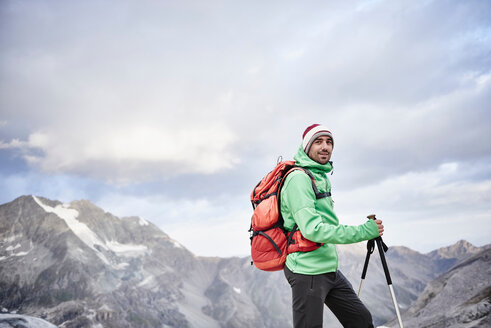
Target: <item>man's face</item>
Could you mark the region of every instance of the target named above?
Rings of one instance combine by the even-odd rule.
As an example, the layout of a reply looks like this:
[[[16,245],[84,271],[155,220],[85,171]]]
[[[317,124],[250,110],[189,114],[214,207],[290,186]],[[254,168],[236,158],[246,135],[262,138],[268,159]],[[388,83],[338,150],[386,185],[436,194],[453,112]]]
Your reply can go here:
[[[321,164],[326,164],[330,160],[333,148],[333,143],[331,137],[327,136],[321,136],[316,138],[312,144],[307,155],[313,160]]]

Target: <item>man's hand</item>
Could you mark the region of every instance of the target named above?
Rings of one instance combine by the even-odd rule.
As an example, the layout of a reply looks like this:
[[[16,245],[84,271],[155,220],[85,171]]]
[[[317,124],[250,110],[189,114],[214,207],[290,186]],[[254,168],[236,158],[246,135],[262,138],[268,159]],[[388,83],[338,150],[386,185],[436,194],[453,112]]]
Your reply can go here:
[[[382,220],[376,219],[374,220],[377,225],[379,232],[379,236],[382,236],[384,231],[384,226],[382,224]]]

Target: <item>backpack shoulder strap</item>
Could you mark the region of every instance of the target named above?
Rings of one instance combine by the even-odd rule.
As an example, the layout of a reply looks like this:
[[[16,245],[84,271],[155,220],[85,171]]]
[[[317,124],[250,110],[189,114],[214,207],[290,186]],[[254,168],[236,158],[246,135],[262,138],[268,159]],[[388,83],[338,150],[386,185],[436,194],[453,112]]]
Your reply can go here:
[[[332,196],[331,195],[331,192],[320,193],[316,185],[314,176],[313,175],[310,171],[302,167],[298,166],[294,166],[285,174],[285,178],[290,173],[295,170],[300,170],[307,174],[310,178],[312,183],[312,187],[316,196],[316,199],[319,199]]]

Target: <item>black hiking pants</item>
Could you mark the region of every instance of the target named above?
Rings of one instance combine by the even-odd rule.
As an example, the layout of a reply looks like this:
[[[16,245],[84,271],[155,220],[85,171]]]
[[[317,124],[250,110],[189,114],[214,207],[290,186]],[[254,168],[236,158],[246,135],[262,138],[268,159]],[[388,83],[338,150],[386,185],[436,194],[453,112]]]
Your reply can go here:
[[[323,318],[324,304],[327,305],[344,327],[357,328],[373,328],[372,318],[370,313],[358,297],[349,282],[340,271],[316,275],[306,275],[293,273],[285,265],[284,272],[286,277],[292,289],[292,298],[293,318],[294,328],[322,328],[323,322]]]

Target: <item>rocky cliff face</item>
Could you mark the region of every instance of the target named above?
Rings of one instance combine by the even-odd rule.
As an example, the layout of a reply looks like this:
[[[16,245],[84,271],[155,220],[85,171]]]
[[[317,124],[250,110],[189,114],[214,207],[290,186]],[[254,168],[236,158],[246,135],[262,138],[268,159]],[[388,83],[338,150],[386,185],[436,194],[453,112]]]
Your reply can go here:
[[[281,272],[263,272],[251,266],[249,258],[201,258],[194,255],[151,223],[137,217],[118,218],[86,201],[76,201],[66,205],[40,197],[24,196],[0,206],[0,309],[39,317],[62,327],[291,327],[291,301],[290,288]],[[432,279],[443,272],[448,260],[457,263],[475,253],[475,249],[466,244],[464,249],[453,247],[436,254],[421,254],[403,247],[392,247],[387,255],[397,297],[403,309],[407,309]],[[378,254],[373,253],[363,291],[362,298],[372,312],[376,324],[380,324],[394,317],[394,312]],[[366,252],[364,244],[339,247],[341,269],[357,289]],[[336,320],[332,318],[327,322],[330,327]],[[328,320],[330,311],[325,311]]]
[[[472,257],[464,256],[465,260],[431,282],[408,310],[402,314],[404,325],[410,327],[491,327],[491,249],[484,249]],[[387,326],[397,327],[397,323],[392,321]]]

